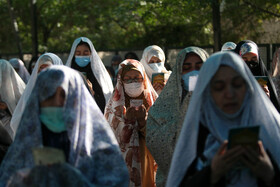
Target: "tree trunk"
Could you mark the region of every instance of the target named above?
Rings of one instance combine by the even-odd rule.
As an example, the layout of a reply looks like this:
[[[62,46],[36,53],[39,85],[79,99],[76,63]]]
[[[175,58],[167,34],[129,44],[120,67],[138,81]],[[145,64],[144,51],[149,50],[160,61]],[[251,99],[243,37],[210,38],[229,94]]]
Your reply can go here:
[[[213,23],[214,39],[214,52],[222,50],[221,49],[221,31],[220,14],[220,5],[219,0],[212,0],[212,5]]]
[[[9,11],[9,12],[11,19],[11,23],[14,29],[13,29],[17,45],[19,58],[23,60],[23,57],[21,43],[19,33],[18,26],[17,22],[15,18],[13,9],[11,0],[7,0]]]
[[[31,8],[31,20],[32,26],[31,24],[32,33],[31,31],[32,35],[32,55],[33,57],[37,57],[38,55],[38,42],[37,25],[37,4],[36,0],[30,0]]]

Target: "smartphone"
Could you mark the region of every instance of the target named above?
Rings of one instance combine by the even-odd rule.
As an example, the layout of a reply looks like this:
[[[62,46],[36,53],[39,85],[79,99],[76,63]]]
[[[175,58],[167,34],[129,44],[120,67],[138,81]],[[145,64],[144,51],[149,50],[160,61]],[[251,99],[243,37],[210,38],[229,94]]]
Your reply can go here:
[[[258,149],[258,145],[259,135],[260,126],[252,126],[248,127],[244,127],[234,128],[229,130],[228,141],[228,147],[229,149],[234,147],[238,145],[251,146],[256,148],[256,150]]]
[[[135,107],[137,110],[141,105],[142,107],[143,101],[142,99],[131,99],[130,102],[130,107]]]

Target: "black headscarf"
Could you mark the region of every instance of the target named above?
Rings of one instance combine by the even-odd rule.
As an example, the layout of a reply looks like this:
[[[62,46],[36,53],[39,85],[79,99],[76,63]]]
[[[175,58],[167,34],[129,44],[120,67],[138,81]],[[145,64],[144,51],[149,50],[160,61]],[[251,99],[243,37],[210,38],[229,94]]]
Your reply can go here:
[[[104,111],[106,103],[104,95],[101,87],[93,73],[91,68],[91,64],[90,62],[87,66],[83,67],[78,66],[76,62],[75,61],[75,57],[73,57],[71,65],[71,69],[72,68],[80,72],[85,72],[86,74],[87,79],[89,79],[92,84],[92,88],[94,92],[94,98],[101,111],[104,113]]]
[[[276,109],[280,112],[280,106],[279,102],[278,97],[275,86],[270,75],[267,70],[264,64],[262,59],[261,58],[259,54],[259,58],[258,61],[257,66],[253,68],[251,67],[247,64],[251,71],[254,76],[267,76],[269,81],[268,82],[268,86],[267,84],[270,94],[270,99],[274,105]],[[239,42],[234,50],[234,52],[240,55],[240,51],[241,47],[244,43],[251,43],[257,46],[253,41],[249,40],[244,40],[240,42]]]
[[[258,63],[257,61],[257,66],[252,68],[253,67],[251,67],[247,64],[254,76],[267,76],[267,71],[265,66],[262,60],[259,55]],[[240,55],[240,51],[241,47],[244,43],[251,43],[257,46],[258,45],[253,42],[254,41],[248,40],[244,40],[240,42],[239,42],[234,50],[234,52],[238,54],[239,55]]]

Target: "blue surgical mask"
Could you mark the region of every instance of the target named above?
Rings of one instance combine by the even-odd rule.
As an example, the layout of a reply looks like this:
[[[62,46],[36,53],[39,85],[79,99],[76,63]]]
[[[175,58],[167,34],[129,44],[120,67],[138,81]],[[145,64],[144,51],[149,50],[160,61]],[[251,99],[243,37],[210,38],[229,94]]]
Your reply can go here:
[[[199,71],[195,70],[193,71],[192,71],[183,75],[182,76],[182,80],[184,81],[184,85],[183,85],[185,90],[188,91],[189,91],[189,78],[192,76],[198,76],[199,75]]]
[[[148,64],[153,71],[159,73],[164,69],[164,63],[162,62],[158,63],[154,63]]]
[[[90,62],[90,56],[75,56],[75,62],[76,62],[78,66],[82,67],[86,67]]]
[[[40,119],[43,124],[51,131],[55,133],[60,133],[64,131],[66,131],[66,126],[63,119],[63,108],[61,107],[41,107],[40,110],[41,110],[41,114],[39,116]]]

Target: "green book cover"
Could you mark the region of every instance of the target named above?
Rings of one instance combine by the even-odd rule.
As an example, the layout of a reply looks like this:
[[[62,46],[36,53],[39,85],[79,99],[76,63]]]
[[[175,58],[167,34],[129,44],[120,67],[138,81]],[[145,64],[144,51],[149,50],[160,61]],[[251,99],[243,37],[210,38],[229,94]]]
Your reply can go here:
[[[36,165],[49,165],[61,163],[65,163],[65,156],[63,151],[59,149],[50,147],[37,147],[32,149],[33,156],[35,164]]]

